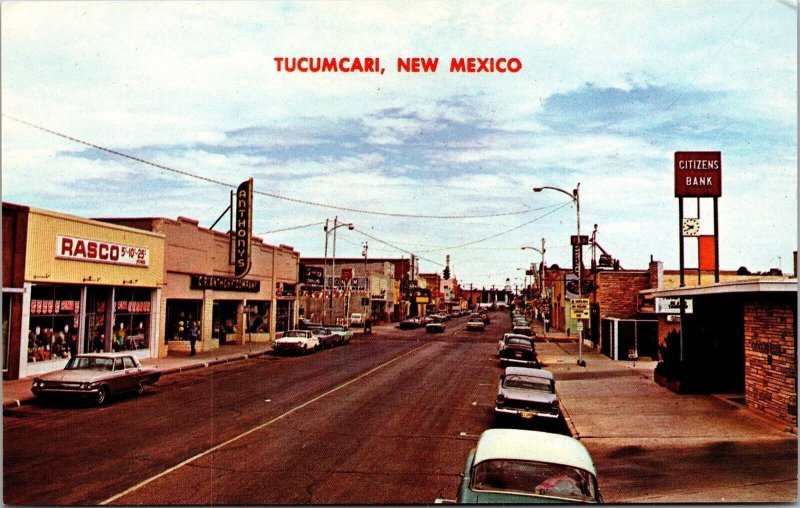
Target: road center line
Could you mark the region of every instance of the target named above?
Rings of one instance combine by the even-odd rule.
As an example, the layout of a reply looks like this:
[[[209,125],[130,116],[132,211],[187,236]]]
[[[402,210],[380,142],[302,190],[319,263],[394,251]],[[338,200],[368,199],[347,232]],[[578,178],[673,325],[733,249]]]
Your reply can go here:
[[[212,453],[238,440],[264,428],[309,405],[357,381],[431,344],[432,343],[425,343],[375,367],[368,371],[331,389],[326,392],[295,407],[274,418],[228,440],[185,460],[170,468],[129,488],[122,492],[103,501],[98,505],[106,505],[139,489],[150,483],[175,471],[186,465]]]

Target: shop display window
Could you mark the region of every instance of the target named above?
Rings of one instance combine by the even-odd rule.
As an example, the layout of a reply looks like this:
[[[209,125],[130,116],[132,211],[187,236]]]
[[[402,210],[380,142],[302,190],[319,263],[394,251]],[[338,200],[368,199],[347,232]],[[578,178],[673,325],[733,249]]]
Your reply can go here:
[[[111,347],[113,351],[148,349],[150,344],[151,289],[137,288],[118,288],[115,292],[115,321],[112,333]]]
[[[266,301],[258,301],[248,300],[247,305],[255,308],[256,312],[249,313],[249,323],[247,329],[247,333],[269,333],[270,329],[270,302]]]
[[[190,331],[193,323],[197,323],[198,327],[202,330],[201,324],[202,320],[201,312],[202,306],[202,300],[192,300],[168,299],[166,305],[165,341],[189,340]]]
[[[30,324],[28,332],[28,347],[27,354],[29,362],[48,361],[68,358],[73,355],[77,354],[77,348],[80,310],[80,288],[71,286],[50,286],[39,285],[31,287]]]
[[[283,332],[294,328],[293,316],[294,301],[290,300],[278,300],[276,308],[276,324],[275,326],[276,332]]]

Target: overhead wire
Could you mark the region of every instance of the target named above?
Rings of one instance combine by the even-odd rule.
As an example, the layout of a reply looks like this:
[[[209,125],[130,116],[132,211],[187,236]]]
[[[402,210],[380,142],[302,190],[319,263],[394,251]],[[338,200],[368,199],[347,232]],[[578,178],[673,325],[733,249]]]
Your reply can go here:
[[[506,216],[527,214],[537,210],[529,209],[495,213],[489,214],[463,215],[449,215],[417,214],[377,211],[323,203],[281,195],[264,191],[254,190],[254,194],[305,205],[350,212],[371,215],[401,218],[433,219],[454,220],[501,217]],[[100,151],[128,159],[165,171],[181,175],[208,183],[235,189],[236,185],[216,179],[157,163],[129,154],[80,139],[3,113],[2,116],[25,125]]]

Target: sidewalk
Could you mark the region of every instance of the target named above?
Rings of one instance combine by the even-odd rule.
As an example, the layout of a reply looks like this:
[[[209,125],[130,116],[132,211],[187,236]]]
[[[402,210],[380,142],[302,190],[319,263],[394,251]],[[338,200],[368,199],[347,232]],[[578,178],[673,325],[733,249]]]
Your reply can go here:
[[[574,337],[568,342],[562,334],[549,341],[540,334],[536,346],[545,369],[553,372],[560,401],[571,433],[583,442],[593,457],[607,502],[644,503],[794,503],[797,498],[797,429],[762,417],[721,394],[679,395],[657,384],[653,379],[656,361],[615,361],[584,346],[582,354],[586,367],[577,366],[578,344]]]
[[[158,367],[162,372],[162,376],[232,362],[244,360],[260,356],[271,351],[271,343],[258,342],[260,343],[233,345],[224,345],[213,351],[200,352],[194,356],[189,356],[185,354],[174,354],[163,358],[145,359],[140,362],[144,365]],[[4,381],[2,386],[3,408],[14,407],[31,403],[35,398],[31,391],[33,377],[28,377],[23,379]],[[392,329],[394,323],[373,326],[373,333],[377,333],[383,328]],[[354,330],[354,338],[364,335],[360,328]]]

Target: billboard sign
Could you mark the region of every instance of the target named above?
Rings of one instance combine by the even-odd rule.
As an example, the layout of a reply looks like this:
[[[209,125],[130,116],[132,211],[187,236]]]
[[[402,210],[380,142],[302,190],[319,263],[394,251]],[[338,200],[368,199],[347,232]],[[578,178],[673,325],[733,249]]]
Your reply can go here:
[[[675,183],[675,197],[721,197],[721,152],[675,152],[674,161]]]

